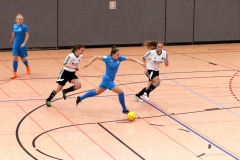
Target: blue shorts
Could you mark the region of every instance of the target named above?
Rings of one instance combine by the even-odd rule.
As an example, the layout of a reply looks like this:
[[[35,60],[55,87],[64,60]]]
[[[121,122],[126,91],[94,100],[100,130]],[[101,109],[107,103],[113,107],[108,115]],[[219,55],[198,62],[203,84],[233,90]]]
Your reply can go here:
[[[103,79],[100,85],[98,86],[101,88],[105,90],[107,89],[112,90],[116,85],[112,80],[106,79],[103,78]]]
[[[12,51],[12,55],[14,56],[18,56],[22,58],[24,58],[28,56],[27,51],[27,47],[26,46],[22,48],[17,46],[14,46],[13,44]]]

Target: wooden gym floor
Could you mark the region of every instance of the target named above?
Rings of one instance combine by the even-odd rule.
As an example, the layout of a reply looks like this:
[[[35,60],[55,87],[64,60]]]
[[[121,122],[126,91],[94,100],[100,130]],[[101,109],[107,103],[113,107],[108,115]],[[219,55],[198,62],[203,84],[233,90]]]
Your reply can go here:
[[[57,94],[52,103],[52,108],[46,107],[45,100],[57,85],[55,81],[61,69],[66,56],[72,50],[52,50],[28,51],[28,58],[31,69],[31,74],[27,75],[23,63],[19,60],[18,74],[19,78],[10,81],[12,70],[12,57],[11,52],[0,52],[0,59],[0,145],[0,160],[28,160],[32,159],[47,160],[55,159],[72,160],[139,160],[143,159],[150,160],[223,160],[240,159],[240,48],[240,44],[218,44],[171,46],[163,47],[168,53],[170,64],[167,68],[162,64],[160,70],[161,85],[151,93],[149,101],[139,102],[135,101],[134,94],[147,85],[147,78],[143,73],[143,67],[133,62],[122,62],[115,81],[125,92],[125,99],[127,107],[138,115],[133,122],[128,121],[119,104],[117,95],[111,91],[107,91],[97,97],[86,99],[76,107],[75,102],[76,96],[84,94],[88,90],[94,89],[98,86],[105,71],[105,64],[101,61],[96,61],[86,69],[80,69],[77,74],[82,84],[82,88],[68,94],[67,100],[63,100],[61,92]],[[111,48],[86,48],[79,67],[82,67],[93,55],[109,55]],[[121,54],[141,60],[143,55],[147,52],[147,48],[141,47],[119,47]],[[71,86],[69,82],[64,88]]]

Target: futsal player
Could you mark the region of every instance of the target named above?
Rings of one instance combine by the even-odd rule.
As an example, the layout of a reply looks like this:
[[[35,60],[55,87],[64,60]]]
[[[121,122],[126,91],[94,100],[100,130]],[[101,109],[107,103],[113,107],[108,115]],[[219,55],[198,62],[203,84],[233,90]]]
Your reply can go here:
[[[122,107],[122,111],[125,115],[126,114],[130,111],[126,108],[124,97],[124,93],[121,88],[114,83],[114,80],[119,66],[121,62],[126,60],[135,62],[145,67],[144,63],[133,58],[122,56],[121,57],[119,49],[115,46],[113,46],[111,50],[111,52],[109,56],[95,56],[86,64],[85,64],[83,68],[85,68],[89,66],[90,64],[96,60],[102,60],[104,63],[105,61],[106,71],[102,79],[102,81],[97,89],[89,91],[83,95],[81,96],[77,96],[76,101],[76,105],[78,105],[78,103],[82,101],[86,98],[92,97],[98,95],[99,95],[105,91],[107,89],[108,89],[118,94],[118,98],[120,103]]]
[[[151,50],[146,53],[143,57],[143,63],[146,64],[147,62],[146,68],[144,72],[148,78],[149,81],[147,86],[143,88],[140,92],[135,95],[135,98],[139,101],[143,101],[140,97],[144,94],[145,99],[148,100],[149,100],[149,96],[150,92],[151,92],[160,85],[159,70],[161,62],[162,63],[164,63],[166,67],[167,66],[169,65],[168,57],[167,53],[163,48],[164,43],[161,41],[147,41],[142,45],[145,46]],[[147,61],[148,59],[148,63]]]

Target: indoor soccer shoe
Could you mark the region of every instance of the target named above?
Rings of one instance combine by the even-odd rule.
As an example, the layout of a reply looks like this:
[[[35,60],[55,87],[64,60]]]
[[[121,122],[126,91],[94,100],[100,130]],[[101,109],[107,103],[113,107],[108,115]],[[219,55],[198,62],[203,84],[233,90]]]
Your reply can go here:
[[[47,101],[46,99],[46,103],[47,107],[51,107],[51,101]]]
[[[122,111],[124,114],[128,114],[129,112],[129,110],[124,110]]]
[[[136,94],[135,97],[135,99],[139,101],[140,102],[144,101]]]
[[[76,107],[80,101],[81,103],[81,97],[79,96],[77,96],[76,101]]]
[[[145,92],[144,91],[144,96],[146,100],[149,100],[149,95]]]
[[[13,75],[9,78],[13,79],[17,78],[17,73],[15,72],[13,72]]]
[[[29,64],[26,68],[27,72],[27,74],[30,74],[30,68]]]
[[[62,92],[64,100],[66,100],[66,96],[67,94],[63,88]]]

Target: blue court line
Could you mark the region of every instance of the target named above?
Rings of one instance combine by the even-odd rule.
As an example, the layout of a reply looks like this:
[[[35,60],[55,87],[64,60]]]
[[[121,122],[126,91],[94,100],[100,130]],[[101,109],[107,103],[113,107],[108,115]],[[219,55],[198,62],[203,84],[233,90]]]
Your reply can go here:
[[[176,84],[189,91],[193,93],[206,100],[218,106],[223,109],[224,109],[234,115],[238,117],[239,119],[240,117],[240,115],[236,113],[231,111],[231,110],[225,108],[219,104],[211,100],[196,92],[190,89],[185,86],[184,86],[172,79],[162,74],[161,75],[169,80],[170,80]]]
[[[174,120],[175,121],[191,131],[200,137],[213,145],[229,155],[235,159],[239,160],[239,158],[238,158],[224,149],[214,143],[201,135],[184,124],[173,117],[157,107],[143,99],[144,101],[156,109],[163,113],[167,116]],[[240,115],[237,114],[228,109],[225,109],[224,107],[217,103],[205,97],[194,91],[190,89],[185,86],[184,86],[168,77],[162,74],[160,74],[164,77],[170,80],[176,84],[189,91],[210,102],[226,110],[236,116],[240,118]]]
[[[195,131],[189,127],[187,126],[183,123],[178,120],[165,112],[159,108],[154,105],[143,99],[146,103],[153,107],[167,116],[175,121],[189,130],[200,137],[206,141],[210,143],[216,147],[230,156],[237,160],[239,160],[239,158],[238,158],[224,149],[219,146],[213,142],[203,136]]]
[[[22,99],[8,100],[0,100],[0,104],[2,102],[15,102],[30,101],[44,101],[44,104],[46,99],[47,98],[44,98],[40,99]],[[117,96],[117,94],[113,94],[115,95],[98,95],[93,98],[108,97]],[[76,96],[72,97],[71,96],[70,94],[68,97],[67,95],[67,99],[76,99]],[[130,95],[131,96],[136,94],[124,94],[125,96],[129,96]],[[60,98],[53,98],[53,100],[62,99]]]

